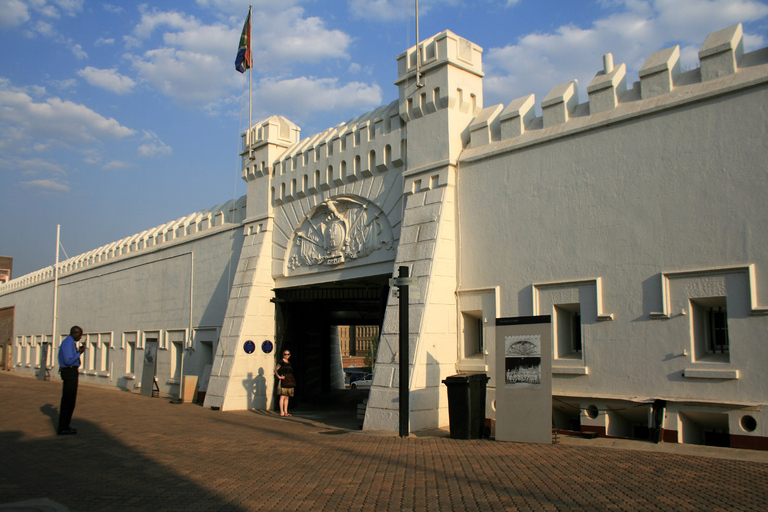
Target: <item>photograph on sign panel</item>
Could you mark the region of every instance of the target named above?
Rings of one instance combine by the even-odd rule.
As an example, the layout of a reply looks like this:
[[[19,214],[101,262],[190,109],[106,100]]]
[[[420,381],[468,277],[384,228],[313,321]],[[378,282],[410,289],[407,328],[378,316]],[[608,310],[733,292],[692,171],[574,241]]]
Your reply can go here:
[[[541,383],[541,340],[540,335],[530,335],[526,336],[505,336],[505,384],[523,387],[538,387]]]

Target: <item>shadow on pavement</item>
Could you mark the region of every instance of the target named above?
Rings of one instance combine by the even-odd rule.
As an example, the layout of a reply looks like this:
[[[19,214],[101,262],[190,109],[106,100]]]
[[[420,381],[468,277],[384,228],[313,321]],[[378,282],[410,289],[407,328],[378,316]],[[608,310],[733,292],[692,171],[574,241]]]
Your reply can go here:
[[[17,431],[0,432],[0,444],[5,461],[19,461],[13,467],[7,466],[0,476],[0,487],[3,491],[2,503],[6,503],[47,498],[64,505],[71,510],[152,510],[167,509],[170,503],[174,510],[209,509],[236,511],[243,510],[230,504],[188,479],[146,457],[100,430],[98,426],[81,419],[78,423],[79,430],[88,432],[87,436],[58,436],[30,438]]]
[[[326,426],[331,428],[357,431],[362,430],[363,420],[357,418],[358,404],[362,404],[363,400],[368,397],[368,391],[344,389],[342,390],[333,390],[307,399],[297,400],[297,404],[289,409],[289,413],[295,418],[309,420],[321,426]]]

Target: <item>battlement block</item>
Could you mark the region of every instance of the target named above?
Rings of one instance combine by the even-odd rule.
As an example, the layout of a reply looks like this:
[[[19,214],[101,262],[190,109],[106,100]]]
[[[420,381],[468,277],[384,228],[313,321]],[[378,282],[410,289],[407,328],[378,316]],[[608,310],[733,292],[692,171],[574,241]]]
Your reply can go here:
[[[743,29],[740,23],[708,35],[698,53],[701,65],[701,80],[705,82],[720,77],[734,74],[738,66],[738,61],[743,54]]]
[[[503,109],[502,103],[494,106],[488,107],[482,110],[470,125],[470,136],[473,148],[488,144],[493,140],[500,140],[500,130],[497,118]]]
[[[529,95],[513,100],[504,110],[499,117],[501,140],[505,139],[517,137],[521,135],[525,132],[525,127],[532,121],[535,116],[535,94],[529,94]]]
[[[670,92],[674,86],[674,80],[681,73],[680,60],[680,50],[679,45],[655,52],[648,57],[639,71],[639,75],[641,86],[641,98],[646,99]]]
[[[397,56],[398,68],[398,78],[394,85],[399,85],[405,81],[415,79],[417,64],[417,51],[421,52],[420,73],[424,74],[436,67],[447,64],[466,70],[478,76],[483,76],[481,55],[483,50],[477,45],[461,37],[450,31],[446,30],[417,44],[401,54]]]
[[[554,87],[542,102],[541,106],[543,115],[543,124],[544,128],[567,122],[578,104],[578,80],[573,80]]]
[[[613,67],[613,59],[611,54],[607,54],[604,58],[604,70],[598,73],[593,79],[587,88],[589,98],[590,114],[594,114],[600,112],[614,109],[618,104],[618,96],[626,91],[626,65],[622,63],[619,66]]]

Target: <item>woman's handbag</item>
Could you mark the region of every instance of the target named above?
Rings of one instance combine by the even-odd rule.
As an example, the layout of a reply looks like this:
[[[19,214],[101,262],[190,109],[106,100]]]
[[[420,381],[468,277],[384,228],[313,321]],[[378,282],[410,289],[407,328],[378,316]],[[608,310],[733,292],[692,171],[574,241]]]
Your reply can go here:
[[[286,374],[282,380],[280,385],[284,388],[295,388],[296,384],[295,378],[294,378],[293,374]]]

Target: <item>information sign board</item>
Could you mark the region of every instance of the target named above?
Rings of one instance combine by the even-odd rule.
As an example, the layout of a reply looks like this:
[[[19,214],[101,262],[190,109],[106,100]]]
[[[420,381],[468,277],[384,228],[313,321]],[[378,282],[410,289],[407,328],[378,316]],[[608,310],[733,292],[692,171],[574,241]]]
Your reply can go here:
[[[495,436],[497,440],[520,442],[551,443],[552,421],[552,375],[551,318],[547,316],[500,318],[496,319],[496,402],[497,414]]]

